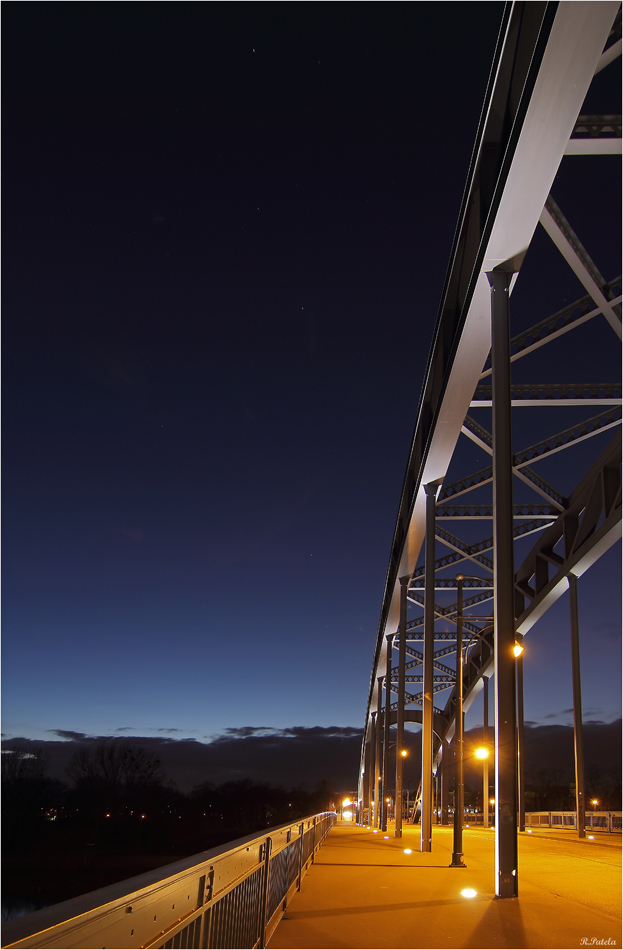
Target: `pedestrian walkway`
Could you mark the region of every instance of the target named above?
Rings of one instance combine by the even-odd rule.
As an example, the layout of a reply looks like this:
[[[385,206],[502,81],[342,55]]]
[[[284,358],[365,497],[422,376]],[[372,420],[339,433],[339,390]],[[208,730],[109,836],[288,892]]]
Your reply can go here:
[[[270,941],[268,950],[297,950],[301,948],[463,948],[560,948],[621,946],[621,837],[597,833],[594,840],[579,840],[573,832],[537,831],[518,835],[519,899],[496,900],[494,896],[494,831],[477,828],[464,830],[464,869],[451,868],[452,828],[433,827],[433,852],[423,855],[419,850],[419,826],[405,826],[402,840],[393,838],[393,825],[385,835],[344,822],[337,822]],[[476,892],[474,897],[462,896],[469,889]]]

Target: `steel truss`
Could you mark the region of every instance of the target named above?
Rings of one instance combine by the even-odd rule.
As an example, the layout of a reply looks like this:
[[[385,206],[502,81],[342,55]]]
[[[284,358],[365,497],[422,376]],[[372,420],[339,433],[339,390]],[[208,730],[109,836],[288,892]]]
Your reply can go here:
[[[496,896],[513,898],[519,893],[516,851],[517,811],[522,815],[522,774],[517,775],[517,742],[523,762],[522,683],[508,644],[527,633],[552,604],[621,536],[621,382],[564,381],[565,360],[549,360],[561,382],[510,380],[510,371],[547,347],[571,346],[571,335],[590,321],[605,321],[613,343],[621,339],[621,277],[605,280],[549,190],[564,156],[613,154],[621,150],[621,116],[579,114],[593,77],[621,54],[619,3],[509,3],[506,7],[429,358],[393,541],[372,671],[362,755],[360,797],[362,809],[391,790],[389,726],[396,721],[401,745],[403,720],[423,722],[422,850],[430,850],[432,774],[452,751],[458,702],[465,713],[493,674],[497,720],[510,721],[506,731],[496,725]],[[534,232],[540,223],[587,293],[511,337],[508,332],[509,295],[519,274]],[[514,451],[501,418],[537,409],[536,433],[546,424],[551,433]],[[551,484],[538,468],[564,451],[577,481],[572,491]],[[474,471],[469,461],[476,451],[490,456],[491,463]],[[500,493],[503,468],[514,485],[514,496]],[[396,801],[402,801],[402,764],[396,766]],[[480,520],[494,524],[486,537],[474,538]],[[469,413],[492,412],[491,428]],[[445,694],[445,708],[433,706],[432,696]],[[455,598],[458,572],[462,571],[460,604]],[[538,536],[531,550],[522,554],[529,535]],[[379,808],[375,820],[386,828],[386,813]],[[555,419],[556,411],[567,412],[562,427]],[[519,683],[518,708],[514,699],[515,682]],[[452,533],[439,523],[453,521]],[[414,606],[425,613],[408,617]],[[599,352],[593,359],[599,377]],[[464,660],[457,658],[457,637]],[[569,426],[569,411],[578,418]],[[590,373],[589,353],[583,363]],[[500,448],[508,436],[508,452]]]

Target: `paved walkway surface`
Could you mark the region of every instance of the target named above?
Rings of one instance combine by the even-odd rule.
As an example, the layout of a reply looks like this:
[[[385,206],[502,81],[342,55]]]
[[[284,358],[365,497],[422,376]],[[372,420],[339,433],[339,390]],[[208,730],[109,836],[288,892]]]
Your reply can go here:
[[[269,950],[308,948],[447,948],[532,948],[621,947],[621,836],[596,833],[594,840],[580,840],[571,832],[545,830],[519,834],[519,899],[497,900],[494,896],[494,832],[480,828],[464,830],[465,869],[449,868],[452,850],[452,829],[433,827],[433,852],[423,855],[419,850],[419,826],[406,826],[402,840],[393,838],[393,825],[387,836],[340,821],[330,833],[270,941]],[[460,893],[471,887],[477,895],[470,899]]]

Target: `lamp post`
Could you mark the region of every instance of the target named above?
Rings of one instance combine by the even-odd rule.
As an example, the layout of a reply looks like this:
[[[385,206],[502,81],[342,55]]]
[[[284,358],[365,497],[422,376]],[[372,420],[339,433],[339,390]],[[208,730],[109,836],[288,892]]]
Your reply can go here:
[[[485,747],[481,747],[475,750],[475,756],[483,762],[483,828],[488,828],[488,764],[489,750]]]
[[[464,789],[463,784],[463,648],[462,637],[463,615],[463,588],[464,574],[457,574],[457,623],[456,678],[455,727],[455,793],[453,851],[450,867],[467,867],[463,861],[462,836]]]

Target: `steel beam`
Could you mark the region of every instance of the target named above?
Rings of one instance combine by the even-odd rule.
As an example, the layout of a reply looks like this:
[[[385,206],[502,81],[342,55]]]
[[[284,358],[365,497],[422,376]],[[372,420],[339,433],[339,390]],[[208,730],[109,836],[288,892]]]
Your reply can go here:
[[[518,743],[517,750],[518,794],[518,830],[521,832],[525,831],[525,763],[524,740],[524,701],[523,678],[523,662],[524,656],[522,652],[516,659],[517,716],[517,739]],[[524,639],[519,635],[515,635],[518,641]]]
[[[449,822],[449,791],[452,780],[452,768],[451,749],[447,740],[442,739],[441,778],[441,811],[440,822],[442,826],[447,826]]]
[[[396,745],[396,774],[395,797],[395,837],[402,838],[402,819],[404,744],[404,706],[406,651],[406,641],[407,593],[410,576],[404,576],[400,578],[401,588],[401,597],[399,627],[398,693],[398,707]]]
[[[483,677],[484,684],[483,689],[483,747],[490,753],[489,744],[489,677]],[[489,828],[489,755],[483,761],[483,828]]]
[[[578,610],[577,587],[577,577],[571,572],[569,578],[572,675],[573,679],[574,740],[575,776],[576,817],[578,837],[585,838],[585,800],[584,777],[583,733],[580,662]]]
[[[463,826],[464,796],[463,761],[463,737],[464,729],[463,706],[463,642],[462,638],[463,624],[463,614],[462,591],[463,575],[457,575],[458,589],[457,638],[456,683],[455,726],[454,744],[455,760],[455,792],[452,860],[450,866],[460,868],[466,867],[463,858],[462,836]]]
[[[381,826],[383,831],[387,831],[389,782],[390,766],[389,762],[390,740],[390,731],[391,719],[390,715],[391,701],[391,678],[393,633],[386,637],[387,648],[386,657],[385,690],[384,729],[383,748],[382,791],[381,813],[382,819]]]
[[[380,793],[381,769],[381,710],[382,688],[383,677],[382,676],[377,679],[377,706],[375,736],[375,764],[374,787],[374,819],[373,826],[378,829],[380,826],[380,811],[379,807]]]
[[[621,318],[612,305],[605,297],[603,291],[605,281],[551,195],[549,195],[540,218],[540,222],[578,278],[601,310],[610,325],[620,339],[622,335]]]
[[[422,767],[421,838],[420,847],[422,852],[430,852],[432,848],[432,778],[433,756],[433,685],[435,609],[434,598],[435,528],[435,514],[438,483],[434,482],[425,486],[426,496],[425,577],[423,690],[422,695],[423,722],[422,735]]]
[[[494,530],[495,547],[494,552],[495,730],[495,777],[496,783],[495,806],[496,847],[495,852],[495,891],[498,898],[512,898],[518,895],[517,838],[517,758],[514,641],[514,582],[512,520],[512,452],[510,399],[509,298],[510,272],[493,270],[488,276],[491,286],[491,315],[493,406]]]

